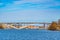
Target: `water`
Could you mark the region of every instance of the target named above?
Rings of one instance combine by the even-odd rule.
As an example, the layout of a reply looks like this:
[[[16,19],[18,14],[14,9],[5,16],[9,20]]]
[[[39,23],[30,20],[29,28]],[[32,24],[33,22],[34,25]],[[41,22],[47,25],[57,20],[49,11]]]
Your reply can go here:
[[[33,30],[29,29],[28,30],[24,29],[20,30],[12,29],[0,29],[0,40],[60,40],[60,31],[53,31],[45,30],[41,30],[35,29],[37,30],[31,29]]]

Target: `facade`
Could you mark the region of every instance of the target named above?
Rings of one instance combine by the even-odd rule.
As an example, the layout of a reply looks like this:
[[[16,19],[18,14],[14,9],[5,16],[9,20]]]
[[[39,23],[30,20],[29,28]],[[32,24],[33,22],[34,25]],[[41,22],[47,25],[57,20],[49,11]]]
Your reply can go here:
[[[60,18],[58,21],[58,25],[60,25]]]

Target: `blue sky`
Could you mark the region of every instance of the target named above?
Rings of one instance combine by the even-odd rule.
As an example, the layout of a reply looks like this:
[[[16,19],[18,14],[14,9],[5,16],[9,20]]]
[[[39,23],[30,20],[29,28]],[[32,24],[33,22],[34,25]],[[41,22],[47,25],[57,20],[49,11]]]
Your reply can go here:
[[[55,21],[59,19],[60,19],[60,0],[0,0],[0,22],[48,22]]]

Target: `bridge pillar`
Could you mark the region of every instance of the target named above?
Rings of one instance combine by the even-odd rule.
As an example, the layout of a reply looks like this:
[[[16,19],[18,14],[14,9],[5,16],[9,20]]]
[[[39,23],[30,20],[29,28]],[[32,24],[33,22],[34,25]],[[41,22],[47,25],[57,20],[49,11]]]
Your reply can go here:
[[[44,28],[46,24],[44,22]]]

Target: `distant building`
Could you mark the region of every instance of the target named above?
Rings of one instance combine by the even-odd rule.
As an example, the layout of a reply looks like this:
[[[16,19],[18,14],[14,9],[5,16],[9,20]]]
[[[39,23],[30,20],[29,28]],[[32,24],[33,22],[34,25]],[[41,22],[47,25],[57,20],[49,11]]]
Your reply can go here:
[[[60,18],[58,21],[58,25],[60,25]]]

